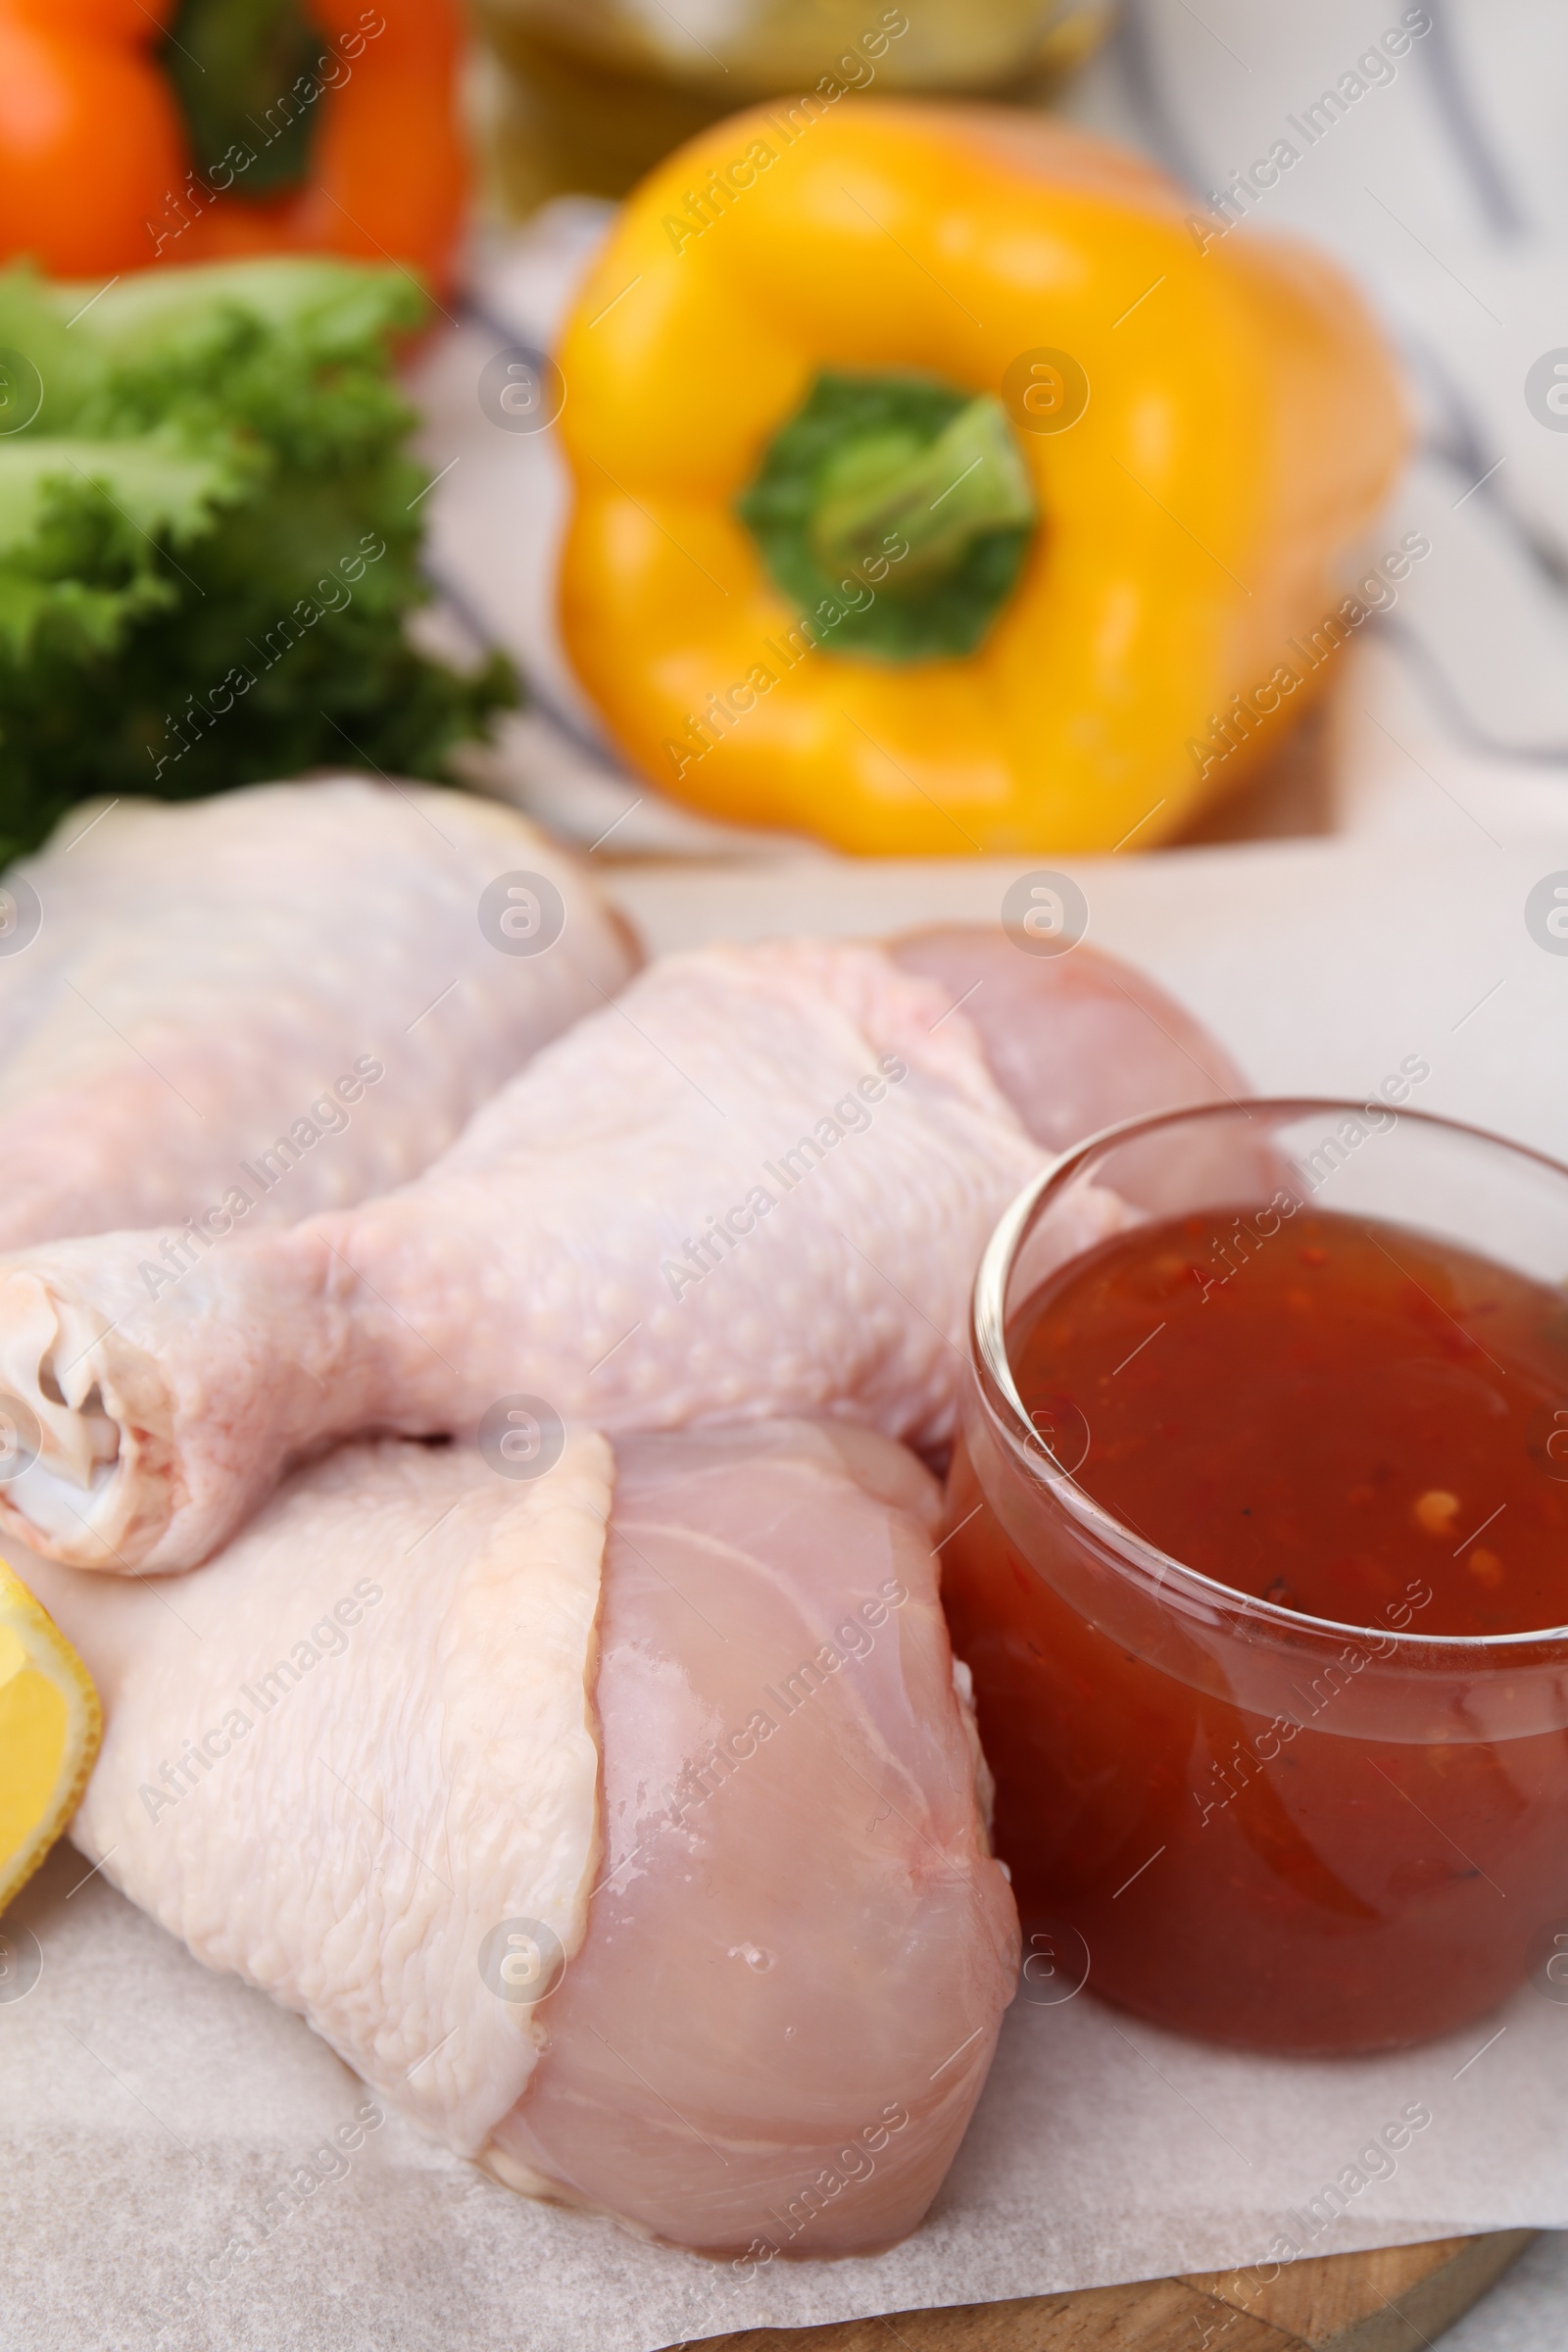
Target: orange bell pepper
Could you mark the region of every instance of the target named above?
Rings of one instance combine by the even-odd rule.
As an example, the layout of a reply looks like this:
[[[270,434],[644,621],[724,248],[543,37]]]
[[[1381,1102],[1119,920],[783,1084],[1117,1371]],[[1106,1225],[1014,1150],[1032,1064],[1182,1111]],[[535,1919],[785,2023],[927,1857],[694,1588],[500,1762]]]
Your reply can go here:
[[[287,251],[411,264],[439,286],[450,277],[466,203],[469,171],[456,106],[462,38],[456,0],[304,0],[310,26],[321,37],[310,63],[220,155],[193,153],[191,135],[157,49],[175,8],[168,0],[0,0],[0,258],[28,254],[50,274],[91,276],[154,263],[191,263]],[[287,128],[304,118],[311,125],[310,161],[304,183],[275,194],[249,194],[246,176]]]
[[[358,260],[391,259],[414,265],[438,286],[451,276],[468,194],[467,157],[458,117],[456,88],[463,45],[459,16],[451,0],[309,0],[309,16],[324,37],[315,79],[319,95],[298,92],[303,104],[322,109],[308,181],[296,192],[263,202],[246,198],[241,159],[208,205],[165,251],[165,258],[213,261],[279,251],[323,252]]]
[[[172,0],[0,0],[0,247],[6,255],[30,254],[49,274],[86,277],[136,268],[152,258],[144,222],[181,183],[188,161],[184,128],[172,90],[151,57]]]

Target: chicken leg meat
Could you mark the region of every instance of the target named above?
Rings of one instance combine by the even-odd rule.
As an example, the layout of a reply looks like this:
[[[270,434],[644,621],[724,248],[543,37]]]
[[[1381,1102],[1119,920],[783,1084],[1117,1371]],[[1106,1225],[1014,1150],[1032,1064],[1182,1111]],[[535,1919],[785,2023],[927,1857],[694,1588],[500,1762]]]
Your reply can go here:
[[[939,1491],[913,1457],[876,1434],[830,1422],[617,1440],[577,1432],[546,1474],[518,1478],[467,1447],[353,1446],[296,1474],[236,1543],[188,1578],[112,1582],[19,1556],[18,1569],[82,1651],[105,1699],[105,1744],[72,1834],[84,1855],[212,1967],[237,1972],[307,2017],[378,2094],[515,2187],[617,2214],[641,2230],[741,2261],[874,2250],[912,2229],[941,2182],[982,2085],[1018,1965],[1015,1907],[983,1827],[986,1785],[963,1677],[949,1649],[931,1545]]]
[[[950,986],[980,958],[1039,967],[1004,942],[957,936],[957,972],[943,979],[940,940],[899,951],[803,938],[668,956],[543,1054],[495,1097],[422,1178],[356,1208],[215,1243],[176,1280],[142,1233],[52,1244],[0,1261],[0,1393],[34,1447],[0,1493],[0,1521],[24,1542],[77,1565],[122,1569],[190,1567],[242,1524],[291,1460],[367,1430],[464,1435],[485,1446],[581,1422],[619,1433],[829,1410],[925,1446],[951,1434],[972,1272],[996,1218],[1040,1164],[1063,1056],[1039,981]],[[1140,1108],[1228,1090],[1229,1067],[1195,1036],[1139,1064]],[[1101,1005],[1077,1060],[1107,1058],[1109,1013]],[[1115,1082],[1077,1069],[1077,1100],[1105,1107]],[[1143,1040],[1152,1016],[1118,982],[1123,1021]]]

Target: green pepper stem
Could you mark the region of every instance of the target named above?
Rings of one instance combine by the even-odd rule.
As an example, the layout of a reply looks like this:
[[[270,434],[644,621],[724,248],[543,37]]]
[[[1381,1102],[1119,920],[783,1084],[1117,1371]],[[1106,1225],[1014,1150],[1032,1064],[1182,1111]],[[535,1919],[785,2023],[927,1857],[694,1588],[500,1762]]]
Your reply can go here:
[[[1037,511],[1032,486],[1000,401],[982,394],[960,411],[936,439],[914,454],[867,445],[865,478],[830,491],[810,519],[809,536],[813,553],[830,576],[871,565],[877,577],[893,557],[898,568],[888,587],[902,593],[954,570],[980,534],[1032,522]]]

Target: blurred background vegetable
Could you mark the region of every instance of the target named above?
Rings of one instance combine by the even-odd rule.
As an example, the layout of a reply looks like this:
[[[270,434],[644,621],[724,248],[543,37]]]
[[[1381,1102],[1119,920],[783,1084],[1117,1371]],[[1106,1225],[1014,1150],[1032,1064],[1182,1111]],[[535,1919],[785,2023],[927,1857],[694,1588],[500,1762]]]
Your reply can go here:
[[[154,258],[144,222],[181,183],[187,167],[185,134],[172,89],[154,62],[169,0],[0,0],[0,257],[25,253],[59,275],[105,273],[140,267]]]
[[[127,276],[107,288],[43,282],[22,266],[0,275],[0,858],[33,846],[69,805],[89,793],[149,793],[174,800],[330,762],[430,776],[514,695],[510,666],[498,657],[466,678],[422,656],[404,633],[407,614],[429,594],[417,568],[426,472],[403,451],[415,416],[391,380],[389,344],[423,322],[426,301],[406,271],[316,259],[280,259]]]
[[[450,279],[466,206],[469,169],[457,104],[463,29],[456,0],[0,0],[0,256],[26,256],[51,274],[110,274],[158,262],[192,262],[271,252],[318,252],[409,265],[439,286]]]
[[[1184,193],[1140,159],[1037,116],[854,96],[846,85],[722,122],[666,162],[625,203],[585,282],[558,352],[568,394],[559,428],[575,486],[560,584],[565,649],[619,750],[658,789],[730,821],[808,831],[861,853],[1095,851],[1169,837],[1216,791],[1238,784],[1311,700],[1354,624],[1337,569],[1391,487],[1405,442],[1396,372],[1349,281],[1309,249],[1267,239],[1195,237]]]

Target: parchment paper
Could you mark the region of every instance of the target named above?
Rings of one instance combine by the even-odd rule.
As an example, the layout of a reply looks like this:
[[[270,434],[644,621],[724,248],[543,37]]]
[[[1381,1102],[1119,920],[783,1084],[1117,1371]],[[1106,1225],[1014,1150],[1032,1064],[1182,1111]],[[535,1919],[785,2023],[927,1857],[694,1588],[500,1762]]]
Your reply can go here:
[[[388,2118],[350,2156],[317,2154],[366,2100],[362,2086],[304,2026],[233,1981],[210,1976],[64,1847],[6,1918],[37,1937],[42,1971],[24,1998],[0,2004],[0,2352],[187,2352],[444,2348],[471,2352],[640,2352],[759,2323],[785,2326],[1256,2261],[1284,2234],[1312,2254],[1494,2227],[1568,2229],[1568,2010],[1531,1988],[1458,2037],[1379,2061],[1267,2062],[1216,2053],[1118,2016],[1085,1992],[1058,2006],[1014,2005],[977,2120],[931,2216],[912,2241],[876,2260],[774,2267],[744,2286],[701,2260],[643,2244],[612,2224],[522,2202]],[[1539,947],[1524,925],[1527,892],[1568,862],[1568,811],[1562,833],[1501,849],[1266,845],[1078,865],[1095,940],[1142,959],[1222,1034],[1262,1089],[1361,1090],[1415,1051],[1433,1062],[1420,1103],[1482,1121],[1568,1157],[1568,958]],[[745,869],[622,868],[615,887],[652,945],[790,927],[876,930],[945,914],[992,919],[1016,866],[854,867],[811,858]],[[1357,2163],[1373,2135],[1412,2106],[1431,2115],[1384,2178]],[[1362,2179],[1342,2217],[1318,2229],[1311,2202],[1348,2175]]]

